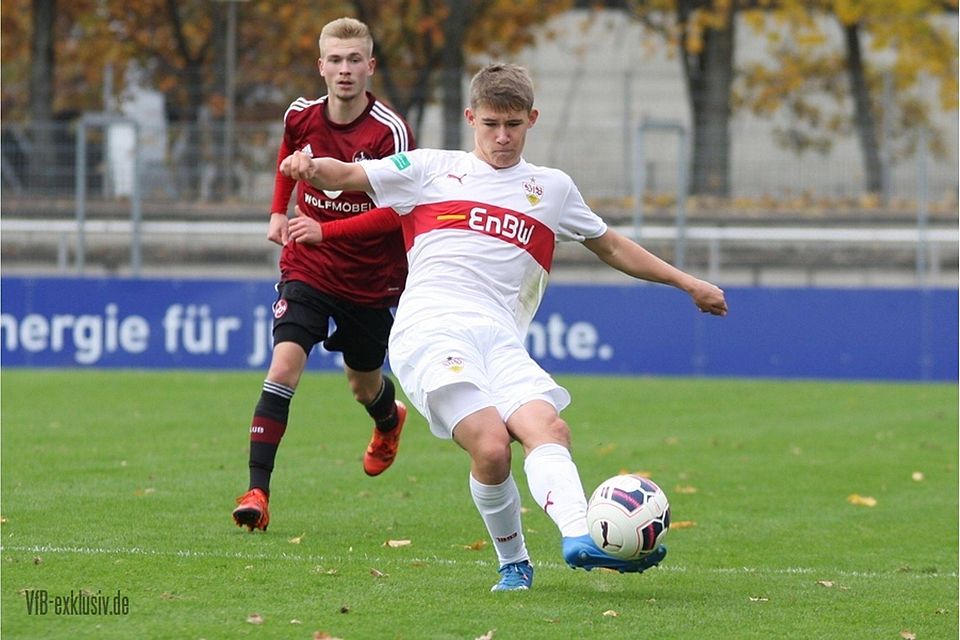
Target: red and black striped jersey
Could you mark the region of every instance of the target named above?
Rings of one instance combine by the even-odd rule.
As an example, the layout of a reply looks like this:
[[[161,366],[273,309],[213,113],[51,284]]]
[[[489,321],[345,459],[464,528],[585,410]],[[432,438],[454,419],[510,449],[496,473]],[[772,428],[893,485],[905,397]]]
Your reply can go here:
[[[332,239],[317,245],[289,243],[280,252],[281,279],[302,281],[329,295],[362,305],[381,308],[396,305],[404,285],[407,269],[406,257],[401,233],[395,232],[381,236],[357,239]],[[368,107],[355,121],[342,125],[329,121],[325,96],[316,100],[296,99],[284,115],[284,133],[277,164],[294,151],[302,151],[314,157],[332,157],[346,162],[383,158],[414,148],[412,130],[400,115],[368,92]],[[293,189],[297,187],[297,203],[305,214],[322,223],[354,216],[375,207],[364,192],[323,191],[303,182],[296,182],[281,175],[278,171],[275,183],[272,212],[286,212]]]

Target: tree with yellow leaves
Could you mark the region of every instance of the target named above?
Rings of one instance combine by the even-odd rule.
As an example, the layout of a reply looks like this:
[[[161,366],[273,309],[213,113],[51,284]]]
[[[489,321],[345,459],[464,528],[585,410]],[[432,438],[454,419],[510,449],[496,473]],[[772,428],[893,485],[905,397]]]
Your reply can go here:
[[[932,109],[957,110],[957,0],[579,0],[578,7],[603,7],[625,11],[664,41],[680,58],[688,91],[693,131],[691,189],[694,194],[729,195],[729,119],[739,108],[770,117],[785,110],[793,125],[776,129],[777,142],[795,151],[829,150],[835,137],[855,131],[861,146],[868,193],[881,191],[884,154],[890,163],[913,152],[921,131],[932,128]],[[738,25],[744,24],[768,43],[768,59],[738,66],[735,49]],[[931,104],[919,90],[924,83],[938,84],[939,104]],[[933,152],[944,153],[939,135],[931,136]]]
[[[570,6],[571,0],[499,0],[484,2],[461,0],[359,0],[319,3],[292,3],[285,0],[240,1],[236,0],[140,0],[133,2],[82,0],[58,4],[56,0],[9,0],[3,14],[3,107],[8,120],[32,116],[36,136],[50,129],[43,126],[57,114],[68,117],[87,111],[111,111],[126,86],[124,75],[134,62],[145,84],[163,93],[170,119],[182,123],[188,164],[200,151],[200,121],[223,119],[226,111],[227,26],[228,2],[236,2],[237,30],[236,90],[238,119],[263,121],[279,118],[292,95],[319,95],[323,90],[316,68],[318,29],[329,20],[348,14],[367,22],[374,34],[378,67],[373,79],[375,91],[408,117],[418,134],[426,107],[441,88],[445,113],[445,145],[458,148],[462,121],[462,82],[467,54],[482,52],[493,54],[516,51],[533,41],[533,28]],[[214,145],[224,142],[214,135]]]
[[[744,66],[734,103],[750,108],[754,113],[768,115],[785,108],[792,123],[777,130],[779,143],[798,152],[809,149],[828,150],[836,136],[855,131],[860,144],[867,192],[880,193],[884,190],[884,168],[899,158],[912,154],[922,130],[935,130],[931,116],[932,110],[956,111],[958,106],[956,13],[958,0],[780,0],[767,8],[750,10],[743,15],[752,28],[767,39],[768,59]],[[925,85],[935,85],[940,99],[933,104],[922,91]],[[945,151],[939,135],[930,136],[933,152],[941,154]]]

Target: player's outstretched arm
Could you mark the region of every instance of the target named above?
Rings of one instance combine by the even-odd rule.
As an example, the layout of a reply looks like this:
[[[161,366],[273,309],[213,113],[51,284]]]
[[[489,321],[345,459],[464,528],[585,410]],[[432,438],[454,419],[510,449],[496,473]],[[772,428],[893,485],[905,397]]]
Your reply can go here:
[[[359,163],[347,163],[329,157],[313,158],[299,151],[295,151],[280,163],[279,171],[283,175],[296,180],[302,180],[319,189],[371,192],[372,188],[365,171]]]
[[[699,279],[671,265],[648,251],[640,245],[612,229],[608,229],[604,234],[597,238],[584,240],[583,244],[607,264],[635,278],[672,285],[687,292],[701,311],[721,316],[726,315],[728,309],[722,289],[708,282]]]

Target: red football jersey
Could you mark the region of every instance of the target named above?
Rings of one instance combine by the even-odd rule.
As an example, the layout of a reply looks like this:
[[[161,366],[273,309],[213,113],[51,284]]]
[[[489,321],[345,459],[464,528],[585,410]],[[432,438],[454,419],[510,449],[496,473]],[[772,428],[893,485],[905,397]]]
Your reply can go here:
[[[360,239],[334,239],[313,245],[290,242],[280,252],[281,279],[302,281],[329,295],[366,306],[384,308],[396,305],[406,279],[407,261],[401,232],[392,232],[386,235]],[[316,100],[296,99],[284,115],[284,133],[277,164],[293,151],[302,151],[314,157],[332,157],[346,162],[382,158],[414,148],[412,131],[403,118],[368,92],[368,107],[360,117],[345,126],[328,121],[326,110],[326,96]],[[375,207],[364,192],[336,192],[320,190],[304,182],[295,182],[277,172],[272,211],[286,211],[293,188],[297,186],[297,203],[305,214],[323,222],[351,217]]]

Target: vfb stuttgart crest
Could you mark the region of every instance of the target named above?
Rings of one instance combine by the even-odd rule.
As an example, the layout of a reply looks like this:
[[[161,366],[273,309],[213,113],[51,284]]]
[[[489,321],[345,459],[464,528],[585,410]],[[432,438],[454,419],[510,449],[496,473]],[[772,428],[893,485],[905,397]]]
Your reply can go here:
[[[447,356],[442,362],[442,366],[447,368],[456,373],[460,373],[464,367],[464,363],[463,359],[457,356]]]
[[[543,186],[536,182],[535,178],[531,178],[523,182],[522,185],[526,198],[531,205],[535,205],[539,203],[543,196],[544,191]]]

